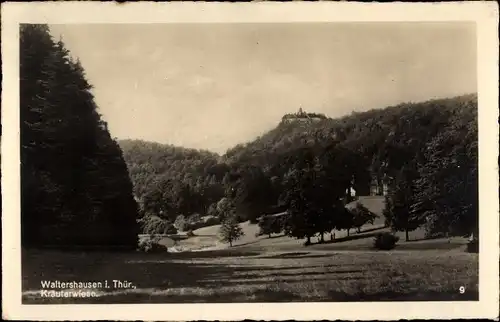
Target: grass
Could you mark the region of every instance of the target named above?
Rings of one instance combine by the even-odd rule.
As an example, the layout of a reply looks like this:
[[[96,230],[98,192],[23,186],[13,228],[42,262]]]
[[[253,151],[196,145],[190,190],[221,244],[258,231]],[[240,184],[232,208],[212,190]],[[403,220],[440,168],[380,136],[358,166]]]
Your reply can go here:
[[[350,232],[350,236],[348,236],[346,231],[335,231],[336,241],[335,243],[329,241],[330,237],[327,233],[325,237],[327,243],[320,245],[314,245],[311,247],[316,248],[332,250],[343,250],[347,249],[360,250],[369,250],[372,246],[372,238],[375,234],[380,232],[389,231],[389,229],[384,227],[384,217],[382,213],[385,203],[383,196],[363,196],[352,202],[348,207],[353,207],[359,202],[374,213],[378,215],[373,224],[368,224],[362,227],[362,232],[358,233],[352,228]],[[254,246],[262,251],[277,250],[292,250],[302,246],[305,240],[299,240],[280,235],[273,235],[271,239],[266,236],[261,236],[255,237],[260,228],[255,224],[250,224],[248,221],[240,224],[243,231],[244,235],[241,239],[232,243],[236,246]],[[190,238],[180,238],[175,242],[167,237],[163,238],[162,244],[166,247],[172,247],[179,251],[215,250],[228,248],[229,245],[220,242],[218,236],[220,225],[211,226],[200,228],[194,231],[195,236]],[[410,233],[411,245],[403,240],[406,238],[404,232],[395,233],[400,237],[400,249],[454,248],[457,246],[455,242],[448,245],[448,240],[441,240],[435,241],[433,245],[416,242],[416,240],[425,240],[425,233],[423,228]],[[317,242],[317,238],[313,238],[313,242]]]
[[[385,196],[358,196],[360,197],[345,206],[349,209],[355,208],[357,203],[359,203],[365,207],[370,211],[378,216],[377,221],[376,219],[376,224],[382,223],[383,225],[384,220],[383,211],[385,207]]]
[[[321,301],[440,300],[478,300],[478,255],[466,253],[461,249],[410,251],[329,251],[305,248],[293,251],[261,251],[246,247],[237,247],[233,249],[199,252],[146,254],[137,252],[129,253],[95,253],[23,250],[22,272],[23,276],[23,303],[168,303]],[[133,283],[136,288],[120,289],[96,289],[97,298],[40,298],[41,280],[80,281],[126,280]],[[466,288],[465,294],[459,294],[460,285]]]
[[[259,226],[246,223],[240,224],[245,234],[232,248],[219,242],[217,235],[219,225],[201,228],[195,231],[195,237],[177,239],[175,243],[177,250],[193,250],[186,252],[166,252],[174,243],[170,238],[163,238],[165,252],[150,254],[138,252],[119,253],[93,252],[69,252],[42,250],[22,250],[23,300],[24,304],[55,303],[181,303],[327,301],[436,301],[478,300],[478,255],[464,252],[466,240],[461,238],[424,240],[424,230],[418,230],[410,233],[411,241],[404,241],[404,231],[396,234],[401,238],[394,251],[373,251],[373,238],[378,232],[389,231],[383,225],[383,220],[378,220],[372,225],[365,225],[359,234],[353,230],[348,237],[346,231],[337,231],[335,240],[330,241],[330,236],[326,234],[324,243],[318,243],[318,238],[313,238],[313,245],[304,248],[303,241],[279,235],[255,237]],[[48,298],[40,296],[41,282],[47,280],[86,282],[107,280],[111,287],[93,290],[98,297],[86,298]],[[131,281],[134,287],[126,288],[112,288],[112,280]],[[362,200],[373,209],[381,205],[374,198]],[[462,285],[466,290],[463,295],[458,291]]]
[[[361,233],[357,233],[355,229],[351,229],[349,237],[345,230],[339,231],[335,231],[335,240],[331,241],[329,233],[325,235],[325,243],[318,244],[319,238],[316,237],[312,238],[313,245],[308,248],[327,250],[372,250],[373,238],[377,233],[390,231],[390,228],[384,228],[383,219],[378,219],[373,224],[367,224],[361,228]],[[245,236],[233,243],[237,247],[250,247],[263,252],[268,251],[294,250],[302,247],[305,239],[298,240],[287,236],[274,234],[270,238],[267,236],[261,236],[255,237],[260,228],[255,224],[250,224],[248,221],[240,224]],[[195,236],[190,238],[178,240],[175,249],[185,251],[208,250],[214,250],[227,249],[229,245],[220,242],[217,235],[220,225],[204,227],[194,231]],[[411,249],[415,250],[422,249],[451,249],[463,246],[466,240],[461,238],[455,239],[448,239],[444,238],[431,240],[425,240],[425,232],[422,228],[410,233],[410,242],[405,242],[405,232],[398,232],[395,234],[401,238],[398,244],[398,249]],[[173,242],[166,238],[164,244],[170,248]]]

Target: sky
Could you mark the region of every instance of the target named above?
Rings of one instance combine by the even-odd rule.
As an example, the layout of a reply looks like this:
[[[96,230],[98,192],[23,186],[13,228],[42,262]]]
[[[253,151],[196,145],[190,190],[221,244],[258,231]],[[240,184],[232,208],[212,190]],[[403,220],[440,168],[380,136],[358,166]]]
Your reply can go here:
[[[410,101],[414,102],[477,92],[475,24],[463,23],[415,23],[287,23],[265,24],[110,24],[50,25],[51,31],[56,41],[61,37],[73,56],[79,58],[85,70],[88,81],[94,86],[93,92],[100,112],[108,125],[112,136],[119,139],[140,139],[223,153],[236,144],[250,141],[276,126],[284,114],[298,111],[301,107],[308,112],[323,113],[330,117],[339,117],[352,112],[384,107]]]

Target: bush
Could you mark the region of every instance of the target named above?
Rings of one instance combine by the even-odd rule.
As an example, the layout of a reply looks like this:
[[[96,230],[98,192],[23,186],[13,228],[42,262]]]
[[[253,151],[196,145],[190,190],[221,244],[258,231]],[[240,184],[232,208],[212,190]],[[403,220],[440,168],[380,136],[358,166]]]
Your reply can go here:
[[[396,244],[399,240],[399,237],[396,236],[391,233],[385,232],[386,233],[381,233],[377,234],[374,240],[374,248],[381,250],[390,250],[394,248],[395,248]]]
[[[168,249],[164,246],[159,244],[159,238],[145,238],[147,239],[140,240],[138,246],[138,251],[149,253],[153,253],[164,252]]]
[[[201,217],[198,213],[194,213],[186,219],[189,224],[197,224],[201,222],[202,221]]]
[[[186,219],[186,223],[184,229],[184,231],[194,230],[207,226],[205,222],[200,216],[199,214],[195,213]]]
[[[189,230],[186,235],[189,237],[191,237],[195,236],[194,232],[191,230]]]
[[[187,225],[190,227],[186,227],[186,230],[193,229],[193,230],[196,229],[200,228],[201,225],[203,225],[203,220],[201,220],[201,218],[199,214],[192,214],[192,215],[186,218]],[[197,228],[192,228],[192,227],[196,227]]]
[[[187,223],[185,217],[182,215],[178,215],[180,216],[177,216],[174,222],[174,226],[180,231],[185,231],[186,229]]]
[[[169,221],[165,219],[155,215],[152,215],[148,214],[138,220],[142,228],[142,232],[145,234],[164,234],[167,229],[169,225],[171,225]]]

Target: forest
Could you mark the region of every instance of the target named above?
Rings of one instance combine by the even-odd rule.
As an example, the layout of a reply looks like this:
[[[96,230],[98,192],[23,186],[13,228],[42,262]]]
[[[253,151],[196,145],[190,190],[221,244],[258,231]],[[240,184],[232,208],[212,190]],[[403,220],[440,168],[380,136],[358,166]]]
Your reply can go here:
[[[172,234],[179,230],[189,231],[204,225],[222,223],[233,234],[241,221],[260,222],[263,235],[278,229],[292,237],[309,239],[316,234],[323,235],[335,229],[351,229],[372,218],[364,209],[349,212],[344,206],[357,195],[369,195],[372,186],[387,185],[385,217],[387,225],[398,231],[410,231],[424,226],[429,236],[445,235],[458,236],[478,233],[477,94],[416,103],[410,102],[333,119],[313,112],[309,113],[313,121],[295,122],[293,114],[287,114],[277,126],[255,140],[235,146],[222,155],[211,152],[139,140],[113,140],[98,110],[83,68],[78,60],[72,57],[62,41],[54,41],[45,25],[22,25],[20,36],[20,86],[22,206],[22,246],[136,248],[138,233]],[[279,228],[266,216],[286,211],[286,216],[280,219]]]
[[[134,187],[134,193],[140,205],[140,215],[147,228],[145,232],[160,232],[155,223],[165,221],[161,227],[168,227],[169,222],[179,230],[179,222],[191,224],[186,231],[204,224],[199,219],[208,215],[209,224],[223,222],[226,214],[220,210],[228,206],[235,209],[239,221],[261,222],[264,235],[270,230],[272,220],[263,216],[287,210],[288,214],[276,231],[283,231],[292,237],[307,238],[336,229],[350,229],[371,218],[365,209],[359,209],[361,217],[345,209],[345,205],[354,198],[350,193],[353,189],[357,195],[369,195],[372,185],[387,185],[385,217],[387,225],[398,231],[411,231],[421,227],[425,228],[429,236],[462,236],[477,232],[477,95],[465,95],[458,97],[432,100],[418,103],[404,103],[394,106],[352,114],[338,119],[322,118],[314,122],[294,122],[288,117],[265,134],[250,142],[233,147],[221,156],[214,153],[137,140],[120,141]]]

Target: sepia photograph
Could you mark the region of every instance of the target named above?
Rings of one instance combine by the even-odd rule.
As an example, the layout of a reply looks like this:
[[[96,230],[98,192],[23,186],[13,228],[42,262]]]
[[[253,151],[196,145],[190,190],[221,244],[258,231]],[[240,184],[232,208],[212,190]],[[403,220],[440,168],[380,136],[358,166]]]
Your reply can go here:
[[[478,24],[471,20],[415,21],[242,21],[107,22],[20,21],[17,28],[17,68],[19,205],[18,223],[20,298],[21,306],[65,304],[141,304],[304,303],[437,302],[480,303],[480,289],[490,282],[480,276],[480,242],[484,225],[494,225],[498,239],[498,190],[492,192],[494,208],[480,205],[479,144],[480,120],[480,81]],[[487,160],[498,159],[498,132],[493,132],[485,152],[497,153]],[[483,168],[494,182],[498,181],[498,167]],[[5,109],[16,109],[2,102],[2,127]],[[499,245],[487,244],[498,257]],[[480,225],[488,217],[495,221]],[[2,177],[3,196],[7,187]]]

